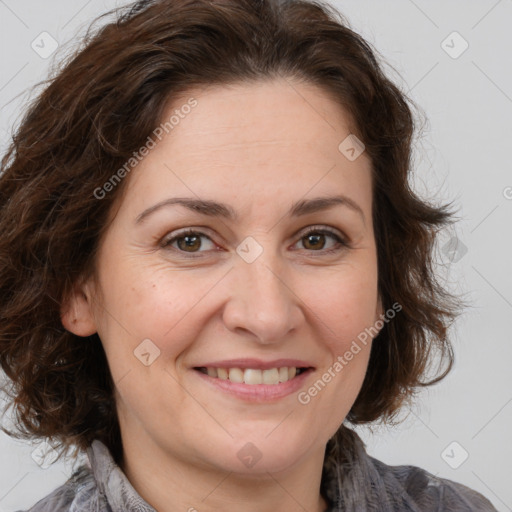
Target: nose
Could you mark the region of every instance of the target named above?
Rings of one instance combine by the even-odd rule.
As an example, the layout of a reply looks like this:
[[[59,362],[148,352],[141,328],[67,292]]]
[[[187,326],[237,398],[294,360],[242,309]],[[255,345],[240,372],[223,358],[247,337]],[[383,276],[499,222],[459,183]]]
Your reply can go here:
[[[256,261],[249,263],[240,258],[235,262],[228,285],[230,291],[228,300],[223,311],[223,320],[226,327],[231,331],[255,339],[262,344],[271,344],[281,342],[288,337],[293,330],[297,329],[304,320],[301,306],[302,302],[293,289],[293,282],[280,264],[274,259],[266,258],[262,254]]]

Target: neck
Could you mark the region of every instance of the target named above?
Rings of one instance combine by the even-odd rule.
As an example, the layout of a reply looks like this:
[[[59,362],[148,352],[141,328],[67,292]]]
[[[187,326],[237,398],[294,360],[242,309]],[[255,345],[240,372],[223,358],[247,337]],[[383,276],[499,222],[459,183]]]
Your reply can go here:
[[[321,477],[326,446],[318,446],[293,466],[283,471],[272,473],[262,471],[254,474],[241,474],[227,471],[223,472],[213,466],[206,465],[203,461],[184,460],[176,454],[164,451],[147,437],[143,443],[140,436],[127,435],[123,442],[123,458],[121,468],[134,488],[143,499],[159,512],[168,512],[179,510],[190,512],[211,512],[236,508],[242,512],[302,512],[306,510],[313,512],[325,512],[328,505],[320,493]],[[136,438],[134,444],[128,441]]]

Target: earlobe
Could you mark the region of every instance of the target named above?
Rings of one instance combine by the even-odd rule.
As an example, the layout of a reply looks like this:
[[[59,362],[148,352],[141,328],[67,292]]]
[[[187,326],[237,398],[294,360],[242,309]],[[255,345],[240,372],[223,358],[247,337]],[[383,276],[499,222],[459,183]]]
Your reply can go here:
[[[66,300],[64,300],[61,309],[61,321],[65,329],[74,334],[83,337],[89,336],[97,332],[97,330],[92,310],[92,302],[90,296],[87,292],[87,287],[77,286]]]

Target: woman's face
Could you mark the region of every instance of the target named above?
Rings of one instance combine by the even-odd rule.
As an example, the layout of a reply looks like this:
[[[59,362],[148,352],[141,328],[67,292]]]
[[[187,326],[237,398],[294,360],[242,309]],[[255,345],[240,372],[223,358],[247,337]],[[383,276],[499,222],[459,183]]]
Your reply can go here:
[[[149,453],[159,453],[207,468],[244,473],[274,472],[290,468],[325,447],[354,403],[367,369],[371,341],[355,350],[352,342],[378,319],[377,264],[371,209],[372,199],[370,162],[364,151],[356,160],[343,142],[351,132],[345,113],[318,88],[290,81],[277,81],[193,90],[171,106],[163,123],[178,109],[171,131],[157,143],[130,173],[125,193],[99,250],[96,279],[84,287],[89,306],[89,328],[101,337],[115,384],[118,411],[124,445]],[[294,373],[288,367],[309,368],[288,381]],[[342,197],[339,202],[321,203],[316,199]],[[250,384],[262,380],[270,384]]]

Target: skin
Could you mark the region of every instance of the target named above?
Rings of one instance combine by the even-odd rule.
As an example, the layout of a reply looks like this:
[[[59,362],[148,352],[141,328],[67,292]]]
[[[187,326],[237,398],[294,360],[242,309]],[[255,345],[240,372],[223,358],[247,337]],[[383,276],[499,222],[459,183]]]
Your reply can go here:
[[[296,393],[268,403],[253,403],[228,395],[206,384],[192,368],[203,362],[244,357],[264,359],[297,358],[311,362],[315,368],[300,391],[309,389],[348,349],[359,333],[373,325],[382,312],[377,289],[377,257],[372,221],[371,162],[365,153],[351,162],[337,148],[351,132],[350,121],[342,108],[320,89],[312,85],[281,79],[192,90],[169,106],[165,119],[193,96],[199,103],[133,170],[99,250],[95,275],[83,283],[63,306],[62,319],[65,328],[83,337],[97,332],[102,340],[115,384],[124,455],[122,468],[138,493],[159,512],[195,510],[202,512],[234,509],[246,512],[323,511],[327,506],[320,494],[320,480],[326,444],[338,429],[358,395],[367,368],[371,341],[306,405],[299,403]],[[159,209],[137,224],[136,217],[146,209],[172,196],[210,199],[229,204],[240,216],[237,221],[206,216],[177,205]],[[340,205],[300,217],[286,216],[294,201],[341,194],[358,204],[364,215]],[[188,253],[183,239],[164,249],[162,242],[188,226],[204,234]],[[254,238],[264,251],[250,264],[235,251],[248,235]],[[133,353],[147,337],[160,349],[160,355],[147,367]],[[330,227],[350,243],[346,247],[327,234],[315,241],[303,234],[310,226]],[[236,453],[250,441],[262,455],[253,467],[245,467]]]

